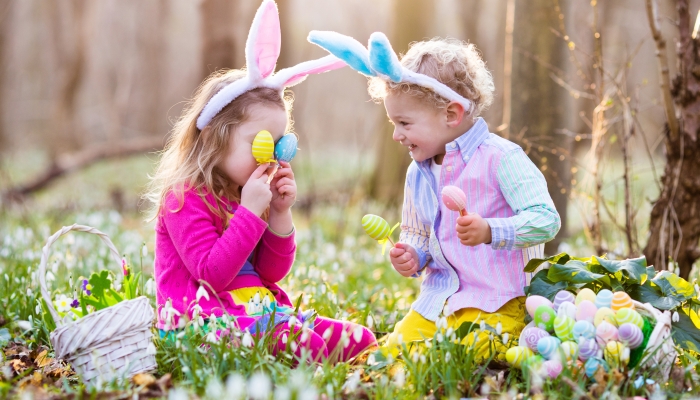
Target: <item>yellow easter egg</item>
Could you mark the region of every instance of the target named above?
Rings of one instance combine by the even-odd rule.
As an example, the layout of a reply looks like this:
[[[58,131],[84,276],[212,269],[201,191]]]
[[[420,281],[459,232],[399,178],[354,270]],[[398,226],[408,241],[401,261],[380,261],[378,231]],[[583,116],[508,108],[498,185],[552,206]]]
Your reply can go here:
[[[266,163],[275,162],[274,155],[274,141],[272,136],[269,131],[264,130],[259,132],[254,139],[252,145],[252,153],[254,157],[258,164],[262,164]]]
[[[604,357],[610,366],[614,368],[618,368],[626,365],[629,361],[630,353],[629,349],[625,345],[618,341],[611,341],[606,344],[604,352]]]
[[[362,226],[366,233],[371,237],[376,240],[381,240],[387,237],[390,231],[389,224],[382,218],[376,215],[370,214],[366,214],[362,219]]]
[[[633,308],[633,303],[631,298],[628,294],[624,292],[619,291],[614,293],[611,305],[611,310],[617,311],[623,308]]]
[[[580,290],[575,299],[575,305],[579,305],[582,301],[587,300],[593,302],[591,303],[595,303],[596,298],[596,294],[590,289],[588,288],[584,288]]]
[[[630,323],[635,325],[641,329],[643,329],[644,324],[643,319],[638,312],[631,308],[623,308],[618,310],[615,317],[618,326],[621,326],[626,323]]]
[[[521,363],[528,358],[533,356],[534,352],[529,348],[525,346],[516,346],[507,350],[506,355],[506,361],[512,366],[517,368],[521,368]]]
[[[614,311],[607,307],[600,307],[596,312],[594,319],[594,324],[597,328],[604,320],[614,325],[617,325],[616,317]]]

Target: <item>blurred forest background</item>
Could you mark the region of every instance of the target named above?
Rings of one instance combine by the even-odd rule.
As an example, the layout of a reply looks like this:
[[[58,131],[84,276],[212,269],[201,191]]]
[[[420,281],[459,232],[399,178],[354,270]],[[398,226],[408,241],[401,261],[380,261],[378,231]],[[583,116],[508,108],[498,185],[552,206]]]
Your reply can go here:
[[[698,107],[696,83],[699,77],[696,21],[700,0],[278,0],[282,29],[282,52],[278,69],[325,54],[305,39],[310,30],[334,30],[366,42],[372,31],[386,31],[398,52],[405,52],[410,42],[438,36],[458,38],[476,44],[495,78],[496,100],[483,116],[492,131],[520,144],[544,173],[564,223],[560,236],[546,248],[549,254],[573,248],[582,255],[592,252],[619,257],[645,255],[659,268],[678,269],[686,278],[700,253],[700,183],[684,179],[700,179],[700,163],[691,161],[698,146],[696,126],[688,122]],[[258,1],[196,0],[0,0],[0,188],[5,218],[78,209],[110,208],[132,215],[147,207],[138,200],[174,119],[202,79],[217,68],[242,68],[244,44]],[[295,130],[300,136],[300,152],[294,162],[300,188],[297,218],[302,219],[323,204],[365,207],[366,211],[398,219],[408,153],[392,141],[384,107],[370,102],[365,78],[347,68],[311,78],[294,89]]]

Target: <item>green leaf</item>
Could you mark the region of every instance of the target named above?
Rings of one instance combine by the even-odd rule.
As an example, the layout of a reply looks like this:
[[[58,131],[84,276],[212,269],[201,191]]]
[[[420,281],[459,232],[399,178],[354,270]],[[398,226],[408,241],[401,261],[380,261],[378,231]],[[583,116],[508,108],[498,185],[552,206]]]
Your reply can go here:
[[[696,352],[700,352],[700,328],[694,324],[689,315],[684,310],[678,313],[680,321],[672,323],[672,332],[675,343],[684,349]]]
[[[587,283],[594,282],[604,277],[605,275],[592,272],[588,263],[577,260],[572,260],[564,265],[558,264],[554,264],[549,268],[547,277],[553,282],[559,282],[563,281],[573,283]]]
[[[523,272],[533,272],[543,263],[545,262],[556,263],[566,264],[571,258],[567,253],[563,252],[556,255],[541,259],[534,258],[529,260]]]
[[[567,288],[567,282],[553,282],[548,277],[548,270],[540,270],[532,279],[529,286],[525,287],[525,295],[539,295],[547,298],[552,301],[556,293]]]
[[[465,338],[468,334],[480,328],[478,323],[467,321],[466,322],[462,323],[459,327],[455,332],[457,338],[461,340]]]
[[[85,296],[82,298],[86,305],[90,305],[94,307],[96,312],[97,311],[108,307],[107,303],[98,301],[91,296]]]
[[[623,260],[609,260],[597,257],[594,257],[597,262],[601,266],[611,274],[617,274],[619,272],[630,280],[636,283],[642,284],[647,280],[646,259],[643,255],[642,257]],[[619,280],[622,277],[618,277]]]
[[[93,296],[99,301],[104,297],[104,292],[110,289],[111,285],[111,281],[109,277],[109,272],[106,270],[102,270],[99,275],[97,273],[93,273],[89,279],[89,282],[92,287],[91,294]]]
[[[657,285],[663,294],[674,298],[681,302],[687,301],[689,299],[695,297],[695,291],[693,285],[684,279],[668,271],[659,271],[652,280],[653,283]]]
[[[632,298],[642,303],[649,303],[654,307],[661,310],[672,310],[679,306],[682,303],[673,297],[664,296],[658,286],[654,285],[649,280],[642,285],[634,284],[627,286],[626,291],[630,296]]]

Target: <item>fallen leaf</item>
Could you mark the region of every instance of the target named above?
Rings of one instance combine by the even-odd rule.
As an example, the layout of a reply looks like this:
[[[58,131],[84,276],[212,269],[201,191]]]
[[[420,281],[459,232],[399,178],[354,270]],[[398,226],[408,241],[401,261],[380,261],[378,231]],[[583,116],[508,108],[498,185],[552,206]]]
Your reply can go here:
[[[140,373],[133,376],[132,380],[135,385],[142,386],[148,386],[156,382],[156,378],[153,375],[145,373]]]
[[[16,359],[14,359],[9,361],[9,365],[17,372],[21,372],[23,370],[27,368],[27,366],[22,360]]]

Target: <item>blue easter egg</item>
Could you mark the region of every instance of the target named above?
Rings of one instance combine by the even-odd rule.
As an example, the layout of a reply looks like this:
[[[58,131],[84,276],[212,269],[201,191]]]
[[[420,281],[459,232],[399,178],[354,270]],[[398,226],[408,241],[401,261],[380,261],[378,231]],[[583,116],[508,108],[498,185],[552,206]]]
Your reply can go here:
[[[595,339],[596,335],[596,328],[593,324],[586,320],[582,320],[576,322],[573,327],[572,332],[575,340],[579,342],[579,343],[585,340]]]
[[[591,379],[600,367],[604,367],[602,368],[607,372],[608,370],[608,366],[606,361],[598,357],[590,358],[586,361],[584,368],[586,375]]]
[[[606,289],[602,289],[602,290],[598,292],[594,303],[595,304],[597,308],[605,307],[610,308],[612,303],[613,295],[613,294],[610,290]]]
[[[275,158],[280,161],[290,162],[295,156],[297,152],[298,139],[295,134],[291,133],[285,135],[276,143],[274,151]]]
[[[557,353],[558,348],[561,344],[561,340],[553,336],[541,337],[537,343],[537,351],[545,358],[549,360],[553,358]]]

